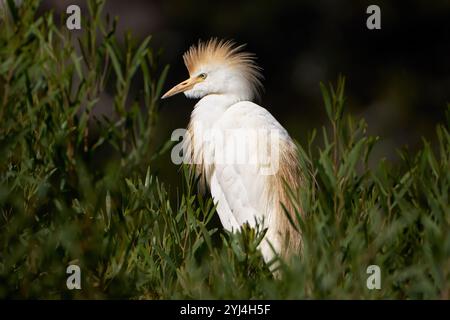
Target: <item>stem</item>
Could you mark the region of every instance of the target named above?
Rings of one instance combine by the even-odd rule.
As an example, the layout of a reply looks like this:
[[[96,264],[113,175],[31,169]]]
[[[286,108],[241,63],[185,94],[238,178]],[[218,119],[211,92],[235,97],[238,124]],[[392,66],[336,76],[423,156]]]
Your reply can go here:
[[[14,69],[10,69],[7,75],[5,87],[4,96],[3,94],[2,106],[0,110],[0,123],[3,117],[4,111],[8,102],[10,87],[10,82],[12,78]]]

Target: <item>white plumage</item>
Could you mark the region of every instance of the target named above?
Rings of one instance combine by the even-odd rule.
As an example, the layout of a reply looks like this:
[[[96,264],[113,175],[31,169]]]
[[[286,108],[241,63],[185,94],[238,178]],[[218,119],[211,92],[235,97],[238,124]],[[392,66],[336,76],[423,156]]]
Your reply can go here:
[[[301,177],[298,167],[296,147],[286,130],[280,124],[267,110],[251,101],[258,93],[261,86],[259,69],[254,62],[253,55],[243,52],[231,42],[213,40],[191,47],[183,57],[190,74],[190,78],[168,91],[163,98],[182,92],[189,98],[201,98],[194,107],[188,129],[189,137],[186,147],[198,173],[204,177],[213,197],[221,223],[226,230],[237,231],[245,222],[254,227],[258,223],[268,230],[260,246],[262,254],[266,262],[271,261],[275,253],[285,257],[301,248],[300,234],[289,222],[281,205],[282,202],[295,222],[296,217],[285,188],[286,183],[295,191],[301,184]]]

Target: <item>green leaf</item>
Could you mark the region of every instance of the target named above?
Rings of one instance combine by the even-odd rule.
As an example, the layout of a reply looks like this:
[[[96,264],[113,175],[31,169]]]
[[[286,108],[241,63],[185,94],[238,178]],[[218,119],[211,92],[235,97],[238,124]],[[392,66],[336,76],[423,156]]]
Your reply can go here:
[[[321,81],[320,86],[320,87],[324,103],[327,114],[329,118],[329,119],[333,119],[332,108],[330,96],[327,89],[326,88],[325,86]]]

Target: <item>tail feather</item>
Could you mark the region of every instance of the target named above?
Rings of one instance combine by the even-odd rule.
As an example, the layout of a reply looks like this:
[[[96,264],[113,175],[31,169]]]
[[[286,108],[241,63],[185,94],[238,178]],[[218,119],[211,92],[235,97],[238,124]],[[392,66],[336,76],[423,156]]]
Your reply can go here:
[[[276,202],[277,200],[275,215],[275,223],[276,232],[279,237],[280,243],[280,255],[283,259],[287,259],[293,254],[300,254],[303,246],[301,230],[298,225],[298,221],[296,213],[297,210],[303,219],[304,215],[302,209],[297,207],[293,204],[289,193],[288,188],[295,192],[304,185],[304,178],[300,169],[297,148],[293,142],[289,142],[280,149],[280,165],[278,173],[274,177],[274,187],[276,191],[274,195]]]

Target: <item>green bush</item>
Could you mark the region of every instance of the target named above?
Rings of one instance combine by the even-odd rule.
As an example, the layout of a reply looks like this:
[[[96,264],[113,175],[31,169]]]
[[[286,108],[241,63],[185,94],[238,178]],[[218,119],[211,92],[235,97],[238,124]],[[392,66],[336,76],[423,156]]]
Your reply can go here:
[[[76,38],[65,28],[59,27],[51,11],[37,16],[38,0],[17,8],[8,0],[9,9],[1,9],[0,36],[0,298],[129,298],[133,299],[190,298],[292,299],[303,298],[450,298],[450,214],[449,197],[450,175],[450,107],[446,123],[437,127],[438,146],[431,146],[425,139],[423,149],[414,156],[402,151],[400,163],[393,165],[383,160],[374,168],[369,168],[368,159],[378,139],[367,135],[365,123],[344,115],[344,80],[340,79],[336,88],[321,86],[330,125],[323,128],[323,143],[319,148],[313,131],[306,148],[300,148],[301,166],[309,176],[308,186],[301,190],[291,190],[292,202],[306,213],[306,220],[300,220],[304,241],[304,253],[281,266],[281,278],[273,278],[256,248],[263,232],[246,228],[239,234],[230,234],[210,223],[215,211],[211,198],[197,193],[196,180],[185,167],[180,167],[180,185],[175,202],[148,165],[169,149],[169,143],[159,148],[155,143],[155,128],[158,122],[158,101],[168,68],[159,66],[157,52],[150,45],[150,37],[138,44],[128,33],[120,43],[115,34],[115,20],[101,18],[102,1],[89,1],[90,19],[84,19],[83,31]],[[82,271],[82,290],[68,290],[66,269],[69,264],[78,264]],[[380,266],[382,274],[381,290],[368,290],[366,268],[372,264]],[[103,102],[105,90],[114,97],[109,116],[95,116],[94,112]]]

